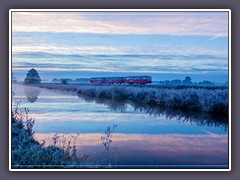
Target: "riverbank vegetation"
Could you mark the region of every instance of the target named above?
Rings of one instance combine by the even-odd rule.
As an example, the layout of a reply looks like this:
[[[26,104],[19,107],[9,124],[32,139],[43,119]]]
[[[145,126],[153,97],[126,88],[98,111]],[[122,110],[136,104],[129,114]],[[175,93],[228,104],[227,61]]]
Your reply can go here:
[[[76,94],[81,95],[97,98],[103,98],[115,100],[130,100],[135,102],[147,104],[156,107],[167,107],[175,109],[188,110],[213,113],[228,114],[228,89],[221,87],[209,88],[189,86],[171,86],[167,87],[159,86],[154,86],[114,85],[102,85],[72,84],[66,85],[60,84],[47,83],[43,84],[38,84],[34,86],[44,88],[78,92]]]
[[[11,131],[11,151],[12,155],[11,158],[12,164],[12,168],[69,168],[73,168],[82,167],[84,161],[87,157],[87,155],[78,155],[76,147],[75,142],[70,140],[68,141],[61,140],[57,134],[53,136],[52,140],[53,140],[52,144],[48,146],[45,146],[45,142],[40,143],[34,139],[34,132],[33,130],[34,120],[28,116],[28,110],[25,108],[20,108],[19,102],[18,104],[17,102],[12,112],[11,123],[12,124]],[[73,140],[76,140],[76,136]]]

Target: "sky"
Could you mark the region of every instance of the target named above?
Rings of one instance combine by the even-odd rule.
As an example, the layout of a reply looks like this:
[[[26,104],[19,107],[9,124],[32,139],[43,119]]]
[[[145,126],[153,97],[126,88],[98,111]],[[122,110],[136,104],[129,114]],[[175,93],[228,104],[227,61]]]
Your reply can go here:
[[[189,74],[193,81],[212,80],[210,81],[225,82],[228,78],[228,12],[118,12],[114,12],[12,12],[12,70],[17,79],[23,79],[29,69],[34,68],[38,71],[41,77],[46,79],[59,78],[88,78],[98,76],[117,76],[140,75],[151,75],[153,80],[178,79],[182,79]]]

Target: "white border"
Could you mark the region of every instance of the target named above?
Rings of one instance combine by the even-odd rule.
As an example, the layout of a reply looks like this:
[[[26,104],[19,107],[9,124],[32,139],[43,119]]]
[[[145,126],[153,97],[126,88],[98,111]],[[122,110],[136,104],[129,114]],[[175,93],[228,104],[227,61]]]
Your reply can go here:
[[[9,12],[9,171],[231,171],[231,10],[229,9],[10,9]],[[229,51],[228,62],[228,75],[229,87],[228,85],[229,91],[229,127],[228,131],[229,131],[228,135],[229,145],[229,169],[93,169],[38,169],[12,169],[11,164],[11,118],[12,102],[11,98],[12,98],[12,56],[12,15],[11,17],[13,11],[22,12],[37,12],[35,11],[42,12],[48,11],[57,12],[55,11],[62,12],[67,12],[76,11],[89,12],[93,11],[98,12],[107,12],[111,11],[118,12],[144,12],[148,11],[155,12],[182,12],[219,12],[228,12],[229,17],[228,22],[229,22],[228,37],[229,42],[228,47]]]

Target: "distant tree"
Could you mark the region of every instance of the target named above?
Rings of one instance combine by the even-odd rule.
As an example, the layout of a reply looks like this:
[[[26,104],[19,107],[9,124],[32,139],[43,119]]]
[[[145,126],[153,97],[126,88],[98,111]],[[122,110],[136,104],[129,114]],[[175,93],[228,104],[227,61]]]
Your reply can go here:
[[[160,82],[158,83],[163,85],[165,82],[166,81],[158,81]]]
[[[183,84],[188,84],[186,85],[191,84],[192,84],[191,78],[188,76],[187,75],[183,81]]]
[[[91,80],[88,78],[78,78],[74,80],[74,82],[81,83],[87,83]]]
[[[165,80],[165,84],[168,85],[170,84],[170,80]]]
[[[61,79],[61,83],[64,84],[68,84],[68,83],[67,79]]]
[[[171,84],[175,85],[179,85],[183,82],[181,80],[177,79],[174,80],[173,81],[172,79]]]
[[[29,70],[24,81],[25,84],[36,84],[41,82],[41,79],[37,71],[33,68],[30,70]]]
[[[205,80],[204,81],[197,83],[200,85],[204,85],[209,86],[210,85],[214,85],[214,82],[209,81]]]
[[[55,78],[53,78],[52,82],[57,83],[55,82],[59,82],[59,80]]]
[[[70,78],[66,78],[67,82],[73,82],[74,80]]]

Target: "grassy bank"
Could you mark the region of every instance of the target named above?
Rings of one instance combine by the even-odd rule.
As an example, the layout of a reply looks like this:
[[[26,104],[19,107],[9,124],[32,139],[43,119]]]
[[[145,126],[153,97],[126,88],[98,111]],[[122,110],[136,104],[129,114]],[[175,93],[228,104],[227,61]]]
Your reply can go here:
[[[144,86],[112,85],[89,85],[85,84],[81,85],[75,84],[69,84],[65,85],[61,84],[45,83],[47,84],[41,84],[35,85],[42,88],[44,88],[71,91],[77,92],[78,95],[82,95],[91,97],[111,99],[114,100],[130,100],[136,102],[147,104],[153,106],[160,106],[184,110],[190,110],[215,113],[228,114],[228,89],[219,87],[220,88],[210,88],[186,86],[173,86],[169,87],[155,86],[156,87],[148,86]]]
[[[18,104],[12,112],[12,120],[11,118],[12,125],[11,129],[12,135],[11,144],[12,144],[11,148],[12,158],[11,157],[12,168],[75,168],[83,166],[83,162],[87,156],[85,155],[79,157],[76,153],[76,146],[72,145],[70,141],[66,142],[62,147],[57,146],[58,139],[57,135],[54,136],[52,145],[44,146],[44,142],[40,144],[39,142],[34,139],[34,132],[33,130],[34,120],[28,116],[28,110],[24,108],[20,108]]]

